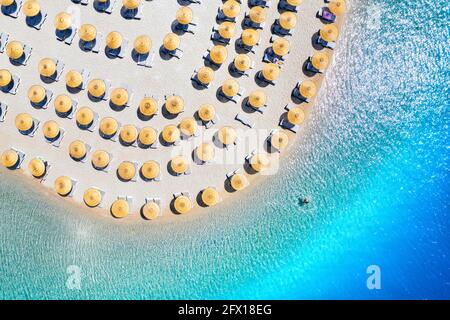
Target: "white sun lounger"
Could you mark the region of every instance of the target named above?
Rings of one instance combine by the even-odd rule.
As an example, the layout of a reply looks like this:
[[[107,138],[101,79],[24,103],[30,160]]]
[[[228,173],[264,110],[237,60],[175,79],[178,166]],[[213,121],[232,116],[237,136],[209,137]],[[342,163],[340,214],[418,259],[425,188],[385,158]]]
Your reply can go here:
[[[59,148],[63,139],[63,138],[65,134],[65,130],[62,128],[60,128],[60,132],[58,138],[55,140],[51,141],[44,137],[45,141],[50,144],[54,146],[55,147]]]
[[[6,7],[2,6],[2,13],[13,18],[17,18],[20,12],[23,2],[23,0],[15,0],[15,3],[12,5],[8,7]]]
[[[16,75],[12,75],[12,81],[11,79],[12,85],[12,86],[10,85],[7,87],[0,89],[1,92],[8,93],[14,95],[17,93],[17,90],[20,84],[20,78]]]
[[[8,106],[4,103],[0,102],[0,122],[4,122],[5,118],[6,115],[8,110]]]
[[[246,126],[250,127],[248,128],[253,128],[255,126],[255,122],[248,118],[245,114],[241,113],[239,113],[235,116],[235,120],[236,120],[240,122]]]
[[[14,150],[18,155],[18,161],[15,167],[17,169],[19,169],[21,166],[25,157],[25,153],[20,150],[13,147],[13,148],[10,149]]]
[[[1,32],[0,35],[0,53],[3,53],[9,38],[9,35],[7,33],[3,32]]]
[[[285,129],[289,130],[294,133],[297,133],[299,131],[299,127],[300,126],[291,124],[288,120],[283,118],[283,119],[280,120],[279,126]]]

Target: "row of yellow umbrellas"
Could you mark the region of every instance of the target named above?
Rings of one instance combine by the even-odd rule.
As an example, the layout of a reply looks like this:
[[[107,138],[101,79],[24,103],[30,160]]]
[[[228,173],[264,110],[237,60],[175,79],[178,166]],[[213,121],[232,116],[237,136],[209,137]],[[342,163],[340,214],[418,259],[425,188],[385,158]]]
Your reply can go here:
[[[41,178],[45,175],[47,168],[47,163],[42,159],[38,157],[34,157],[28,164],[28,168],[31,174],[36,178]],[[18,152],[12,149],[8,149],[2,153],[1,157],[1,161],[2,165],[8,168],[14,168],[17,164],[19,160],[19,156]]]

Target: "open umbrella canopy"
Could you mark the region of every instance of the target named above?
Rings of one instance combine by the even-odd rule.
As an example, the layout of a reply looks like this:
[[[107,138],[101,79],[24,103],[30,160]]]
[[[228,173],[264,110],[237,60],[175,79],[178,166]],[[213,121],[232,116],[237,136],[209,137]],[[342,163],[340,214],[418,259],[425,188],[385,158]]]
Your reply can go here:
[[[246,54],[240,54],[236,56],[234,60],[234,65],[238,71],[244,72],[250,69],[251,65],[251,61],[250,57]]]
[[[160,166],[158,162],[152,160],[144,163],[141,168],[141,173],[143,177],[150,180],[158,177],[160,173]]]
[[[288,118],[288,120],[291,124],[298,125],[304,122],[305,116],[305,114],[303,110],[299,107],[295,107],[291,109],[290,109],[287,116]]]
[[[215,116],[215,107],[209,104],[202,104],[199,109],[198,111],[198,115],[201,120],[205,122],[207,122],[213,120]]]
[[[111,207],[111,212],[112,216],[118,219],[124,218],[128,216],[130,210],[129,205],[127,201],[123,199],[119,199],[115,201],[114,201]]]
[[[202,143],[197,147],[195,152],[198,159],[199,159],[202,161],[207,162],[213,160],[215,155],[215,151],[213,146],[211,144],[207,143]]]
[[[204,204],[210,207],[216,205],[220,200],[220,196],[218,192],[215,188],[209,187],[207,188],[205,188],[201,193],[201,198]]]
[[[250,47],[254,46],[258,43],[260,39],[260,35],[258,31],[254,29],[245,29],[242,33],[242,41],[245,45]]]
[[[6,53],[9,58],[13,60],[16,60],[22,57],[24,53],[24,51],[22,43],[18,41],[10,41],[6,46]]]
[[[60,12],[62,13],[57,14],[54,21],[55,28],[58,30],[63,31],[68,29],[71,28],[72,24],[72,20],[71,15],[65,12]]]
[[[313,98],[316,94],[317,92],[317,88],[314,82],[310,80],[304,80],[299,86],[299,90],[302,97],[309,99]]]
[[[230,39],[234,36],[236,28],[236,24],[228,21],[224,21],[226,22],[223,22],[219,25],[218,30],[219,35],[225,39]]]
[[[184,214],[188,212],[192,209],[192,203],[190,199],[186,196],[182,195],[182,196],[177,197],[174,202],[174,208],[176,211],[176,212],[180,214]]]
[[[262,153],[258,153],[251,158],[250,163],[251,167],[257,172],[260,172],[265,170],[269,168],[270,164],[270,160],[268,156],[266,154]]]
[[[181,136],[180,130],[174,125],[169,125],[165,127],[164,128],[162,132],[162,139],[168,143],[174,143],[180,139],[180,134]]]
[[[106,92],[106,84],[103,80],[99,79],[94,79],[90,81],[88,85],[88,91],[91,96],[99,98],[103,96]]]
[[[76,120],[79,125],[86,126],[90,125],[93,121],[94,119],[94,114],[92,110],[88,107],[81,107],[76,113]]]
[[[207,85],[211,83],[213,81],[214,77],[214,71],[210,67],[202,66],[198,71],[197,75],[197,79],[203,84]]]
[[[290,43],[287,39],[283,38],[278,38],[273,42],[272,47],[273,51],[279,56],[283,56],[289,53],[290,49]]]
[[[345,0],[332,0],[329,5],[329,8],[331,12],[337,15],[341,15],[341,14],[345,13],[346,9],[346,5]]]
[[[222,86],[222,92],[228,97],[233,97],[237,95],[240,89],[240,85],[239,84],[235,79],[231,78],[227,80],[226,80]]]
[[[46,92],[45,88],[40,85],[34,85],[30,87],[28,91],[28,97],[31,102],[37,104],[43,102],[46,97]]]
[[[153,220],[157,218],[160,214],[160,207],[154,202],[147,202],[142,208],[142,214],[145,219],[149,220]]]
[[[190,117],[189,117],[181,120],[179,127],[180,130],[184,135],[189,137],[194,135],[197,132],[198,126],[194,118]]]
[[[90,24],[84,24],[80,26],[79,33],[80,39],[86,42],[90,42],[96,39],[97,33],[97,31],[94,25]]]
[[[131,162],[127,161],[122,161],[124,162],[121,162],[117,170],[117,175],[118,173],[119,178],[125,181],[129,181],[133,179],[135,177],[136,173],[136,169],[135,165]]]
[[[217,64],[221,64],[224,63],[227,58],[228,54],[227,48],[221,45],[215,45],[210,51],[210,57],[213,62]]]
[[[256,90],[251,92],[248,98],[248,103],[254,108],[260,108],[266,105],[267,101],[267,97],[264,91],[260,90]]]
[[[270,137],[271,144],[274,148],[281,151],[282,150],[286,148],[289,142],[289,139],[286,133],[282,131],[277,131],[276,133],[272,134],[271,139]]]
[[[142,115],[149,117],[155,115],[158,109],[157,101],[154,98],[150,97],[144,97],[146,98],[142,99],[139,105],[139,110]]]
[[[126,9],[131,10],[133,10],[139,8],[140,4],[141,4],[141,0],[122,0],[123,5]]]
[[[99,129],[102,134],[106,136],[113,136],[117,131],[119,127],[117,120],[111,117],[105,117],[100,121],[100,125]]]
[[[150,38],[149,37],[145,35],[141,35],[136,38],[134,42],[134,50],[139,54],[143,54],[141,55],[148,54],[150,51],[152,43]]]
[[[299,6],[302,2],[302,0],[287,0],[287,3],[292,6]]]
[[[16,116],[15,121],[16,128],[20,131],[25,132],[30,130],[33,126],[33,119],[31,116],[31,115],[25,113],[21,113]]]
[[[266,19],[266,12],[264,8],[260,6],[255,6],[250,9],[249,14],[250,20],[255,23],[258,24],[264,23]]]
[[[230,182],[231,185],[234,190],[238,191],[242,190],[248,185],[248,181],[244,174],[236,173],[231,177]]]
[[[86,145],[83,141],[79,140],[74,140],[69,146],[69,155],[74,159],[79,160],[83,159],[86,155],[87,153],[87,149]]]
[[[114,50],[120,48],[122,45],[123,41],[123,37],[120,32],[114,31],[113,31],[109,33],[108,34],[106,38],[106,43],[107,47]]]
[[[33,158],[29,163],[28,168],[33,177],[38,178],[40,178],[44,176],[46,172],[46,166],[43,160],[39,158]]]
[[[133,125],[126,125],[122,127],[120,131],[120,139],[124,142],[130,144],[134,143],[137,140],[138,136],[138,132],[137,128]]]
[[[141,144],[145,146],[149,146],[155,143],[157,139],[157,133],[155,129],[151,127],[145,127],[141,129],[139,133],[138,139]]]
[[[1,156],[1,162],[3,166],[7,168],[11,168],[15,166],[17,164],[19,160],[19,156],[17,152],[14,150],[10,149],[5,151],[4,151]]]
[[[70,88],[76,88],[80,87],[83,82],[83,78],[80,72],[79,72],[75,70],[70,70],[66,75],[66,85]]]
[[[286,30],[289,30],[294,29],[297,23],[297,19],[296,15],[293,12],[287,11],[285,12],[284,12],[280,15],[279,22],[282,28]]]
[[[60,128],[57,122],[53,120],[48,120],[50,121],[45,122],[42,128],[43,133],[46,138],[49,139],[55,139],[60,133]]]
[[[54,188],[57,193],[62,196],[66,196],[69,195],[73,188],[73,183],[71,179],[69,177],[65,176],[59,176],[54,182]]]
[[[174,95],[168,97],[165,103],[165,107],[168,112],[175,115],[181,113],[184,109],[184,100],[179,96]]]
[[[181,24],[186,25],[192,22],[193,16],[193,12],[191,8],[190,7],[182,6],[177,10],[176,17],[177,21]]]
[[[96,207],[101,204],[102,199],[102,195],[100,191],[98,189],[94,188],[89,188],[84,192],[83,199],[85,203],[87,206],[92,208]]]
[[[163,46],[166,50],[171,51],[175,51],[178,47],[179,49],[180,43],[181,41],[179,36],[177,34],[173,33],[167,33],[163,40]]]
[[[8,71],[10,70],[2,69],[0,71],[0,87],[6,87],[11,83],[12,79],[12,74]]]
[[[176,156],[171,160],[170,165],[172,171],[178,174],[182,174],[186,172],[187,171],[189,167],[189,163],[187,159],[183,156]]]
[[[26,17],[34,17],[38,15],[40,13],[41,9],[39,2],[35,0],[27,0],[23,5],[22,9]]]
[[[262,70],[262,74],[265,79],[269,81],[274,81],[279,78],[280,73],[280,69],[278,65],[274,63],[269,63],[265,64]]]
[[[95,169],[103,169],[107,167],[109,165],[110,161],[110,157],[109,153],[103,150],[98,150],[94,152],[91,157],[91,162]]]
[[[72,99],[68,96],[64,94],[61,94],[56,97],[54,101],[54,107],[56,112],[62,114],[64,114],[68,112],[72,109]]]
[[[111,101],[114,105],[119,106],[124,106],[128,103],[129,99],[129,94],[127,90],[123,88],[116,88],[112,90],[111,95]]]
[[[220,142],[224,145],[229,145],[235,143],[237,138],[237,134],[236,130],[232,127],[228,126],[224,126],[218,131],[217,135]]]
[[[56,71],[56,64],[54,60],[49,58],[45,58],[41,60],[40,61],[38,65],[38,71],[40,75],[46,77],[50,77],[54,75]]]
[[[321,52],[317,52],[312,56],[311,60],[313,67],[319,70],[323,70],[327,68],[329,64],[329,56],[325,53]]]
[[[232,19],[237,17],[239,14],[241,9],[240,4],[240,3],[234,0],[227,0],[223,5],[222,9],[225,16]]]
[[[339,33],[338,28],[333,24],[328,24],[326,25],[320,29],[320,37],[324,40],[328,42],[333,42],[337,40]]]

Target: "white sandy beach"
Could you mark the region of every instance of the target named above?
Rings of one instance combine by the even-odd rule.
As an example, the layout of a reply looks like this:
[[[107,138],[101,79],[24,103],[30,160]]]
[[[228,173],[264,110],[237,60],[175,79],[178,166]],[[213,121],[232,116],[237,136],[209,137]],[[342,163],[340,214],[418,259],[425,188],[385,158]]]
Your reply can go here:
[[[197,208],[196,195],[207,186],[217,187],[225,202],[228,196],[239,196],[237,192],[230,194],[223,189],[226,174],[242,167],[245,156],[255,149],[263,151],[264,139],[259,139],[255,145],[248,145],[246,139],[239,139],[236,147],[229,150],[216,148],[216,162],[208,165],[191,164],[192,174],[176,177],[168,174],[167,165],[174,155],[185,154],[190,160],[192,151],[203,141],[210,142],[214,132],[224,126],[234,126],[242,136],[254,129],[249,129],[234,119],[237,113],[242,112],[241,103],[221,102],[216,98],[216,91],[226,79],[231,78],[227,68],[236,55],[234,43],[241,33],[241,23],[248,8],[247,1],[243,1],[235,35],[228,49],[228,59],[215,74],[215,78],[210,88],[205,90],[197,90],[192,86],[190,78],[194,70],[204,65],[202,55],[212,44],[209,38],[221,0],[204,0],[201,5],[190,5],[199,24],[194,35],[188,34],[181,36],[181,47],[184,52],[182,59],[164,60],[156,53],[153,69],[140,67],[132,60],[129,49],[124,59],[108,60],[102,49],[98,54],[82,51],[78,46],[78,36],[70,46],[56,40],[53,20],[58,12],[80,10],[81,23],[92,23],[103,36],[112,31],[118,31],[132,43],[137,36],[144,34],[149,35],[157,52],[166,33],[171,32],[171,24],[180,5],[176,0],[156,0],[144,2],[144,17],[140,20],[127,20],[121,17],[117,6],[111,15],[96,12],[91,5],[83,6],[64,0],[57,1],[41,0],[41,4],[49,16],[40,31],[27,27],[23,13],[15,20],[1,15],[0,30],[9,33],[11,40],[17,40],[32,47],[33,52],[26,66],[12,66],[5,53],[0,54],[0,69],[9,69],[11,73],[20,77],[21,81],[17,95],[0,93],[0,101],[8,105],[9,110],[4,123],[0,123],[0,151],[13,147],[27,154],[21,170],[32,179],[27,169],[29,160],[39,155],[51,164],[48,176],[42,184],[52,190],[55,178],[65,175],[78,181],[72,198],[81,205],[84,191],[91,187],[96,187],[106,192],[103,202],[103,208],[109,210],[111,204],[119,196],[129,196],[134,198],[131,209],[132,217],[140,218],[138,212],[145,203],[145,197],[160,198],[165,218],[177,218],[167,210],[175,192],[189,192]],[[220,122],[209,129],[201,128],[203,134],[176,147],[167,147],[159,145],[157,149],[145,149],[123,146],[118,142],[102,139],[97,130],[93,132],[81,130],[76,126],[74,119],[61,118],[56,115],[52,101],[46,111],[32,108],[27,97],[28,87],[39,84],[52,91],[54,95],[68,94],[82,106],[89,106],[102,118],[108,116],[116,117],[122,125],[131,124],[139,128],[150,126],[160,132],[166,125],[179,123],[184,117],[192,117],[201,104],[208,103],[215,106]],[[241,77],[237,79],[241,87],[245,89],[245,98],[252,90],[263,89],[269,98],[268,107],[264,114],[255,112],[246,115],[256,123],[255,128],[261,138],[267,137],[271,130],[278,128],[279,117],[285,112],[284,107],[291,102],[291,93],[297,82],[307,79],[302,70],[302,66],[309,56],[316,51],[313,47],[311,37],[324,25],[316,16],[317,11],[326,4],[321,0],[306,1],[299,7],[298,22],[292,37],[287,37],[291,44],[291,49],[281,69],[281,75],[275,86],[258,87],[254,75],[263,68],[263,51],[270,46],[270,28],[274,20],[278,18],[277,1],[269,8],[265,27],[261,34],[261,43],[250,56],[256,63],[249,77]],[[133,88],[134,94],[131,107],[118,112],[112,110],[107,101],[95,103],[89,100],[86,90],[73,95],[68,93],[65,86],[65,73],[71,69],[80,70],[84,68],[89,69],[92,78],[110,79],[113,88],[126,84]],[[164,95],[174,94],[182,96],[185,102],[185,111],[174,119],[167,119],[160,113],[149,121],[141,121],[137,116],[136,111],[140,100],[147,94],[158,95],[160,111],[164,102]],[[19,134],[15,126],[15,116],[25,111],[43,123],[49,119],[57,121],[65,133],[61,146],[57,148],[45,142],[41,126],[33,138]],[[78,139],[83,140],[95,150],[106,150],[114,155],[109,173],[94,170],[89,160],[85,163],[72,161],[68,152],[69,143]],[[146,182],[139,178],[134,182],[120,182],[115,170],[120,163],[127,160],[136,161],[141,165],[150,159],[159,162],[161,169],[161,182]],[[41,58],[58,58],[66,64],[60,81],[49,84],[42,83],[37,68]],[[296,135],[288,132],[291,146],[302,135],[301,131]],[[301,105],[308,115],[314,102]],[[271,176],[249,176],[250,183],[256,183],[258,179]],[[227,163],[223,163],[223,153],[231,154]],[[318,75],[312,79],[319,85],[322,76]]]

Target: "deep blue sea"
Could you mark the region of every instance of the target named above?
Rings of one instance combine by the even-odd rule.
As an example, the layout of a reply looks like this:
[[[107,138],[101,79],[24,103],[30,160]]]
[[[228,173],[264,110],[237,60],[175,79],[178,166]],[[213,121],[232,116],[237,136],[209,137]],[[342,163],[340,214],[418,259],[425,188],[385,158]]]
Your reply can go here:
[[[450,299],[450,141],[449,137],[450,109],[450,8],[448,0],[349,0],[349,12],[332,65],[320,93],[320,99],[291,153],[284,159],[279,174],[268,178],[245,196],[227,206],[190,218],[180,217],[180,223],[128,224],[91,217],[61,203],[43,201],[39,192],[14,178],[2,174],[0,183],[0,298],[101,298],[173,298],[366,299]],[[367,266],[379,266],[381,289],[369,290],[366,285]],[[79,267],[81,272],[80,290],[67,288],[67,268],[70,264]],[[300,206],[297,199],[304,194],[310,195],[312,202],[306,206]]]

